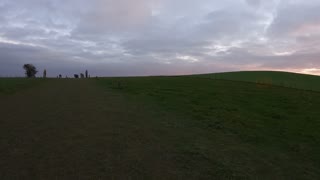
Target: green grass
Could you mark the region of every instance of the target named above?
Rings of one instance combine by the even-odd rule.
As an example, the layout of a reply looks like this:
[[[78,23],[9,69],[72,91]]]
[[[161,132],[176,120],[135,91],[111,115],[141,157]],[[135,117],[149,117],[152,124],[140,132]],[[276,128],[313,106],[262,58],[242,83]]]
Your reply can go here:
[[[59,79],[47,81],[39,87],[27,79],[6,79],[17,91],[24,93],[4,94],[0,95],[0,179],[320,179],[320,92],[307,90],[260,84],[193,76],[183,76],[181,77],[146,77],[83,79]],[[16,86],[15,80],[28,85]]]
[[[197,77],[220,79],[238,81],[250,82],[257,83],[274,85],[287,87],[301,89],[311,90],[316,91],[320,91],[320,76],[316,76],[303,74],[290,73],[286,72],[261,71],[260,71],[247,71],[243,72],[236,72],[218,73],[212,74],[194,75]]]
[[[137,101],[148,103],[152,107],[157,106],[156,111],[169,112],[177,117],[167,120],[168,126],[175,128],[177,140],[176,149],[180,161],[183,165],[183,171],[191,177],[196,174],[198,177],[211,178],[217,177],[221,178],[278,179],[316,179],[320,177],[320,124],[320,93],[311,92],[293,89],[238,82],[188,77],[147,77],[143,78],[115,78],[99,80],[99,84],[118,92],[135,97]]]
[[[0,78],[0,94],[12,94],[20,90],[32,87],[41,83],[42,82],[46,81],[42,79],[35,79],[17,78]]]

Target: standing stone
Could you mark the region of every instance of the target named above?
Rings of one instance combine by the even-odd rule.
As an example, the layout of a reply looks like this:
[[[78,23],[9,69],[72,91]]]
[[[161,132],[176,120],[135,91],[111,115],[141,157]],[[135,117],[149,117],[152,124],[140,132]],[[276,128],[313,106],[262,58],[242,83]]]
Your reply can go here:
[[[46,78],[47,77],[47,73],[46,68],[43,72],[43,78]]]

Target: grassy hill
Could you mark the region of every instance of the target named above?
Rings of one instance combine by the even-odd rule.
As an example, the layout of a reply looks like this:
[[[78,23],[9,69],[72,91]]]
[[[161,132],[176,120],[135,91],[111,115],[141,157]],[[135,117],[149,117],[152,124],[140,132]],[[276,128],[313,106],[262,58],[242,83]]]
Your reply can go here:
[[[191,177],[211,178],[216,177],[220,178],[269,179],[292,179],[296,178],[307,179],[316,179],[320,177],[320,171],[316,170],[320,162],[320,157],[317,152],[320,148],[320,142],[316,139],[320,138],[320,111],[320,94],[303,90],[231,81],[192,77],[147,77],[143,78],[110,78],[99,80],[99,84],[106,88],[112,89],[116,92],[127,96],[138,102],[146,102],[154,111],[159,112],[157,116],[166,118],[162,122],[170,131],[165,133],[170,134],[177,154],[174,155],[182,165],[184,173]],[[166,117],[167,113],[174,116]]]
[[[304,89],[309,90],[320,91],[320,76],[292,73],[285,72],[267,71],[245,71],[243,72],[234,72],[220,73],[210,74],[196,75],[196,77],[210,78],[215,79],[222,79],[227,80],[240,81],[258,83],[288,87],[293,88]]]
[[[274,86],[194,76],[183,76],[181,77],[142,77],[120,78],[78,79],[63,79],[49,80],[45,83],[31,84],[27,88],[9,83],[20,93],[0,94],[0,175],[1,179],[77,179],[81,178],[98,179],[228,179],[320,179],[320,96],[320,92]]]

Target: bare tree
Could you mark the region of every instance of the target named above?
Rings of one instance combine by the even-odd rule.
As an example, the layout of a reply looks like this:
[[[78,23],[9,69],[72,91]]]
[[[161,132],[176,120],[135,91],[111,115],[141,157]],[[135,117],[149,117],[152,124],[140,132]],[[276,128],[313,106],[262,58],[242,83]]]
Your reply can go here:
[[[35,78],[38,71],[37,70],[35,66],[31,64],[25,64],[23,67],[23,68],[26,72],[25,71],[26,77],[31,78]]]

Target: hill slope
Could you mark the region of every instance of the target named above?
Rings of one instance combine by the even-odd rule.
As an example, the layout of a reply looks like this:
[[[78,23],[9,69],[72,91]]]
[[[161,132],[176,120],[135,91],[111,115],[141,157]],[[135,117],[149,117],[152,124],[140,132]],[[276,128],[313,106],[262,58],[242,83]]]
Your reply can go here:
[[[212,74],[194,75],[197,77],[219,79],[239,81],[258,83],[268,84],[293,88],[309,90],[320,91],[320,76],[307,75],[303,74],[291,73],[286,72],[266,71],[245,71],[241,72],[236,72],[218,73]]]
[[[174,155],[182,165],[183,172],[194,179],[208,178],[216,179],[316,179],[320,177],[320,161],[320,157],[317,152],[320,148],[319,142],[320,134],[320,93],[316,92],[273,86],[262,86],[258,84],[241,82],[183,76],[181,77],[155,77],[133,78],[114,78],[100,79],[98,83],[105,87],[132,98],[138,102],[146,102],[153,111],[157,111],[160,117],[165,117],[162,123],[174,131],[171,142],[176,143],[175,148],[178,153]],[[167,112],[173,116],[166,117]]]
[[[0,93],[0,179],[147,179],[316,179],[320,179],[320,93],[316,92],[272,86],[262,86],[258,84],[193,77],[140,77],[136,78],[63,79],[52,79],[38,85],[22,79],[18,81],[29,86],[21,86],[9,79],[4,89],[14,89],[14,93]]]

